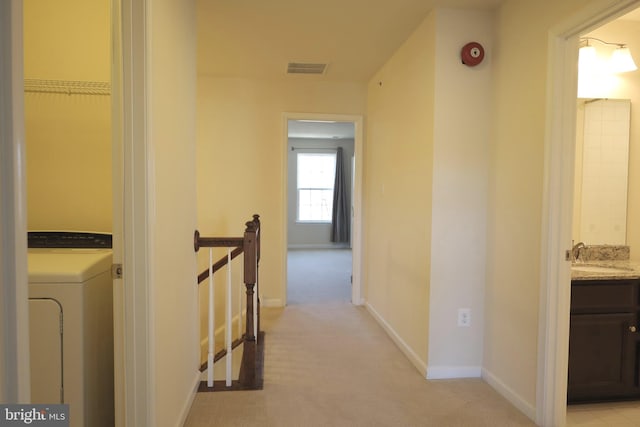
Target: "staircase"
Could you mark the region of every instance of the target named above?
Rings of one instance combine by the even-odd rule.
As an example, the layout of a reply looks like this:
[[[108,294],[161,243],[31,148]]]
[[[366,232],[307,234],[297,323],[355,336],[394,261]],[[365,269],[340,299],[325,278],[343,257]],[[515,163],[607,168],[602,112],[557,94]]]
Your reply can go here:
[[[202,248],[209,248],[209,268],[198,275],[197,282],[199,287],[208,286],[209,294],[207,313],[208,322],[207,347],[207,359],[200,368],[201,372],[207,372],[207,381],[201,381],[198,391],[203,392],[263,389],[264,332],[260,330],[260,306],[258,280],[260,253],[260,224],[259,215],[253,215],[253,219],[247,222],[243,237],[202,237],[196,229],[194,236],[194,248],[197,253]],[[246,301],[242,311],[242,300],[236,317],[238,326],[242,329],[243,311],[245,314],[245,329],[233,340],[233,299],[232,294],[234,290],[231,267],[233,260],[243,254],[242,281],[245,289]],[[225,319],[224,323],[225,343],[223,350],[215,352],[216,297],[224,293],[225,307]],[[242,345],[242,356],[238,378],[232,378],[232,350]],[[224,359],[226,363],[226,371],[225,380],[214,380],[213,372],[215,363]],[[222,290],[214,281],[217,271],[227,271],[226,286]],[[213,263],[213,248],[227,248],[227,255]]]

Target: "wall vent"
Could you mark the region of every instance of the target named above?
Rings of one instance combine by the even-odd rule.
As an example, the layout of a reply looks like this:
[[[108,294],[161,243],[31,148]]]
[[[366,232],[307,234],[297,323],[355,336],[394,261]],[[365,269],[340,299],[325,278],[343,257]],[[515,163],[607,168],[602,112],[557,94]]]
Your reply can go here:
[[[295,63],[291,62],[293,63],[288,63],[287,70],[287,74],[324,74],[327,68],[327,64],[317,63]]]

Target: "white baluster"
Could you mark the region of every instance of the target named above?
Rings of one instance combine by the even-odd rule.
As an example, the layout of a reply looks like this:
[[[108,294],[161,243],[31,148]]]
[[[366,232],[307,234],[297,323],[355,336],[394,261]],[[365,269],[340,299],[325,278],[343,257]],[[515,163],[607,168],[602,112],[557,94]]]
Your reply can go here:
[[[258,263],[256,255],[255,279],[256,281],[254,286],[253,301],[253,329],[255,337],[256,345],[258,342],[258,316],[257,312],[258,308]]]
[[[233,360],[232,351],[232,288],[231,249],[228,249],[227,261],[227,279],[226,302],[226,326],[225,324],[227,356],[226,357],[226,386],[230,387],[232,383],[232,358]]]
[[[208,329],[208,345],[207,374],[207,386],[213,389],[214,374],[215,334],[215,318],[214,291],[215,293],[213,274],[213,248],[209,248],[209,306]]]
[[[238,314],[239,312],[238,319],[238,338],[240,339],[242,338],[243,330],[243,286],[239,285],[238,288]]]

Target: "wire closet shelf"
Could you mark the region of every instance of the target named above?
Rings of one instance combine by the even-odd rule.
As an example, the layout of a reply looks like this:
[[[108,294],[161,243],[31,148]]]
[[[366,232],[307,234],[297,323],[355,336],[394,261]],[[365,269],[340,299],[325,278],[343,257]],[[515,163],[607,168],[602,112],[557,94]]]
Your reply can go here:
[[[24,91],[32,93],[49,93],[73,95],[111,95],[111,86],[109,82],[83,81],[57,80],[29,79],[24,79]]]

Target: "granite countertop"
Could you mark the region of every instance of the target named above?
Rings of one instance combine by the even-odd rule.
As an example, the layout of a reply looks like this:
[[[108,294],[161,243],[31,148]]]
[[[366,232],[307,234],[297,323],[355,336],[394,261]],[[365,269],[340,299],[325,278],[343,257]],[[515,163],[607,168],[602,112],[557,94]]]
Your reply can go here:
[[[571,280],[603,280],[640,278],[640,263],[627,260],[594,260],[590,261],[571,263]]]

